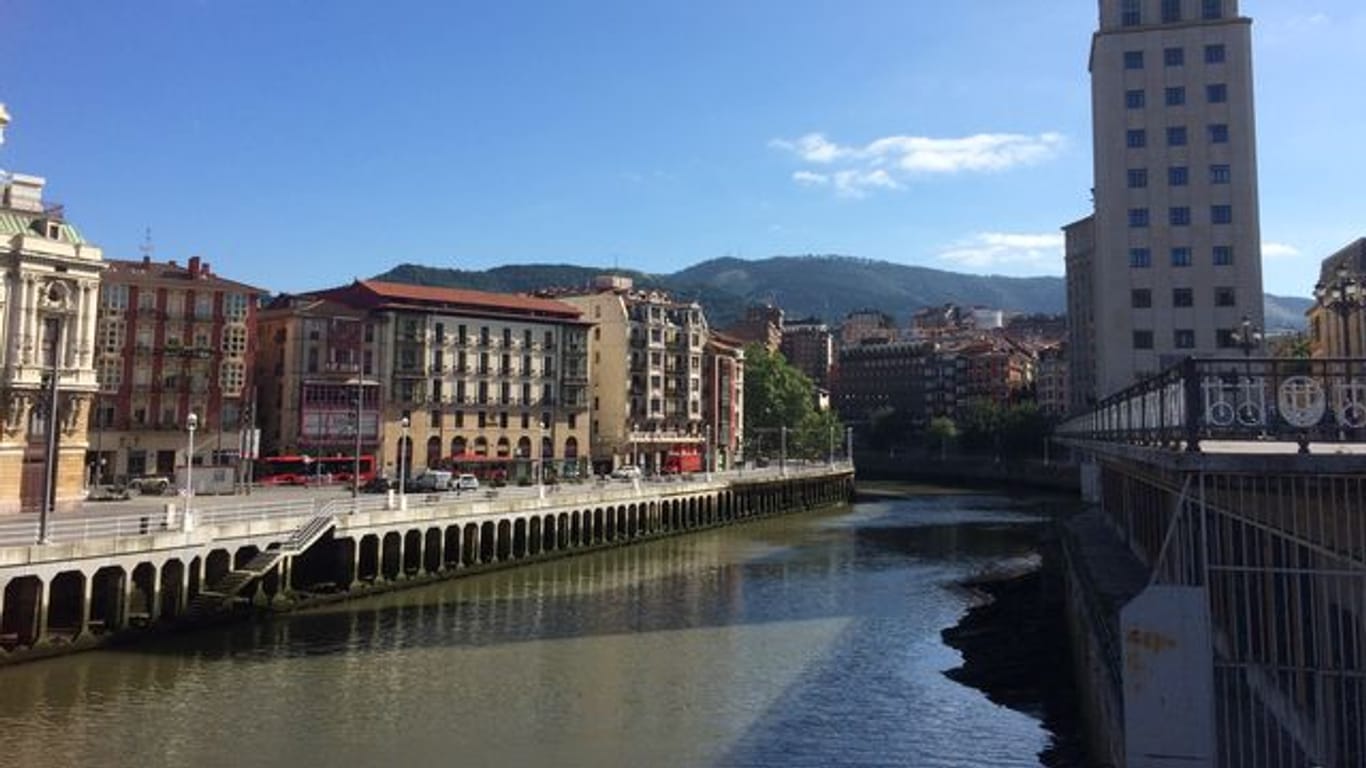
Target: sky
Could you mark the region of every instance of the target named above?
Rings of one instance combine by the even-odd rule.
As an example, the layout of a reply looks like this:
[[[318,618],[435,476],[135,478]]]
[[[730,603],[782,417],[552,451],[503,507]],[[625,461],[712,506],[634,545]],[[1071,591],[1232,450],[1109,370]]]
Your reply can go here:
[[[139,258],[149,230],[155,258],[182,260],[199,254],[221,275],[275,291],[303,291],[372,276],[402,262],[478,270],[504,264],[563,263],[668,273],[711,258],[835,253],[968,272],[1024,276],[1063,274],[1061,226],[1089,213],[1091,170],[1088,52],[1098,13],[1090,0],[845,0],[630,0],[555,2],[228,0],[0,0],[0,98],[14,118],[0,152],[0,168],[47,177],[49,198],[110,258]],[[1357,0],[1243,0],[1242,13],[1253,17],[1264,282],[1269,293],[1308,296],[1321,258],[1366,233],[1366,153],[1361,150],[1366,84],[1366,5]]]

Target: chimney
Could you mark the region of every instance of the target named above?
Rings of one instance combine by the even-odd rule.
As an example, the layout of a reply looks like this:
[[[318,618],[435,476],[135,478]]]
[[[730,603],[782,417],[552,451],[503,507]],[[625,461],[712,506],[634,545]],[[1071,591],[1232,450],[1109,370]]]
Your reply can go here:
[[[144,267],[150,266],[151,262],[151,258],[149,254],[144,253],[142,263]]]
[[[199,256],[191,256],[188,262],[188,268],[190,279],[196,279],[199,277],[200,273],[201,260]]]
[[[211,271],[211,267],[209,263],[205,262],[201,265],[201,273],[204,277],[208,277],[212,275]]]
[[[43,212],[42,193],[46,181],[41,177],[15,173],[10,175],[9,183],[5,191],[5,205],[13,210],[39,213]]]

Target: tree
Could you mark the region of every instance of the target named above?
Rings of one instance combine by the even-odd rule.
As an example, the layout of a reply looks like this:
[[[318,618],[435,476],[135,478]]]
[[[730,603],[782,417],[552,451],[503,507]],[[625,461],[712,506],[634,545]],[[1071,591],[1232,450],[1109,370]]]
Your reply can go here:
[[[770,452],[778,450],[780,438],[772,434],[786,428],[788,432],[788,455],[809,458],[823,458],[828,451],[832,430],[837,440],[843,433],[843,427],[833,413],[816,411],[815,406],[815,387],[807,376],[789,364],[780,353],[769,351],[761,345],[751,344],[745,349],[744,428],[752,444],[760,444]]]
[[[941,461],[946,457],[948,442],[956,438],[958,434],[957,427],[953,420],[947,417],[941,416],[934,418],[929,422],[926,435],[933,441],[938,443]]]

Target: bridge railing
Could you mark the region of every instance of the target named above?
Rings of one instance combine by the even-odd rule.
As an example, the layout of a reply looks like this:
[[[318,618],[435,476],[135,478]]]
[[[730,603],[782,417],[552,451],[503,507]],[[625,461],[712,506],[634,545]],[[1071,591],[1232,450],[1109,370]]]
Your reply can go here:
[[[1298,443],[1305,454],[1310,443],[1360,442],[1366,439],[1366,359],[1190,358],[1102,400],[1092,411],[1064,422],[1055,430],[1058,437],[1164,446],[1198,452],[1202,440],[1284,440]]]

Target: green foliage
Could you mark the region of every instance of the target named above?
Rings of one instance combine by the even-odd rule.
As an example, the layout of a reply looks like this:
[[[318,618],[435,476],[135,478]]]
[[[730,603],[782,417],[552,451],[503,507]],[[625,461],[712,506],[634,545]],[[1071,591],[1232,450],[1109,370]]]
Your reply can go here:
[[[778,433],[786,427],[788,457],[817,459],[826,457],[833,438],[837,452],[842,452],[840,444],[845,429],[833,412],[816,410],[814,403],[815,388],[810,379],[788,363],[780,353],[770,352],[760,345],[752,344],[745,351],[744,428],[753,453],[761,455],[777,455],[782,438]]]
[[[1033,401],[1003,407],[992,401],[976,401],[960,411],[961,443],[964,450],[971,453],[1011,456],[1033,455],[1042,452],[1044,440],[1051,431],[1052,423]]]

